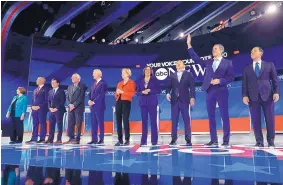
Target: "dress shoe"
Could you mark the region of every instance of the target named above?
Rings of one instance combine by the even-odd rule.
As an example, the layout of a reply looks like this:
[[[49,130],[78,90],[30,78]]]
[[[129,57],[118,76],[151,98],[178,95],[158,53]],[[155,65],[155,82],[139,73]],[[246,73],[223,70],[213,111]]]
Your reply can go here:
[[[192,146],[192,145],[191,141],[187,141],[186,144],[186,146]]]
[[[173,140],[168,144],[171,145],[178,145],[175,143],[177,142]]]
[[[68,141],[62,143],[65,144],[72,144],[72,140],[68,140]]]
[[[145,146],[147,146],[147,143],[142,143],[141,142],[140,147]]]
[[[218,142],[210,141],[209,143],[205,144],[205,146],[218,146]]]
[[[52,144],[54,142],[52,141],[48,140],[43,143],[45,144]]]
[[[40,140],[35,143],[39,144],[44,143],[44,140]]]
[[[230,148],[230,146],[229,142],[226,141],[222,143],[224,144],[220,145],[224,148]]]
[[[158,144],[156,143],[152,143],[152,146],[156,146]]]
[[[130,144],[129,140],[125,141],[124,145],[127,146]]]
[[[101,145],[104,144],[104,143],[105,142],[100,140],[97,144]]]
[[[93,144],[97,144],[97,141],[92,141],[86,144],[92,145]]]
[[[264,144],[262,143],[256,143],[255,147],[264,147]]]
[[[80,144],[80,141],[72,141],[71,144]]]
[[[268,143],[268,147],[271,148],[275,148],[275,144],[273,143]]]
[[[37,141],[31,140],[24,142],[27,144],[35,143]]]
[[[123,143],[119,141],[113,146],[123,146]]]
[[[16,144],[16,141],[10,141],[9,144]]]
[[[62,144],[62,141],[61,140],[57,140],[54,144]]]

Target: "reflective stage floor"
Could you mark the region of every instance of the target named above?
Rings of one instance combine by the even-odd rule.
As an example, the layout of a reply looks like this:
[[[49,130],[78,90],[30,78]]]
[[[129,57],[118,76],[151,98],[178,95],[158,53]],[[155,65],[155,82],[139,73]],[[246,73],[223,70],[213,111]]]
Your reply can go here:
[[[176,147],[167,146],[170,141],[170,136],[160,136],[160,145],[156,146],[139,147],[140,135],[135,135],[131,137],[131,145],[118,147],[113,146],[117,138],[114,136],[106,136],[104,146],[86,145],[90,138],[89,136],[83,136],[82,145],[62,145],[28,144],[9,144],[9,138],[2,138],[1,150],[2,176],[2,181],[6,178],[12,178],[20,184],[43,184],[52,181],[54,182],[48,184],[70,184],[75,185],[86,184],[90,185],[115,184],[125,185],[129,184],[162,185],[160,184],[205,185],[229,184],[238,185],[271,184],[283,184],[283,135],[276,135],[276,149],[263,148],[257,149],[253,148],[254,143],[254,139],[253,135],[245,134],[234,134],[231,138],[231,148],[225,149],[218,147],[206,147],[202,144],[209,140],[209,136],[193,136],[193,147],[187,147],[183,145],[184,141],[183,137],[178,138],[179,143]],[[27,141],[30,136],[24,136]]]

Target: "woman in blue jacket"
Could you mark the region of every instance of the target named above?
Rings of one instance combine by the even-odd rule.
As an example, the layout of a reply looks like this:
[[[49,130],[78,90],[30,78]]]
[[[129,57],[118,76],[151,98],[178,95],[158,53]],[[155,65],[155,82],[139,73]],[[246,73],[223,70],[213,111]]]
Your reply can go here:
[[[139,79],[137,83],[137,95],[140,96],[139,100],[139,104],[141,109],[142,125],[142,131],[141,146],[147,145],[148,125],[148,114],[150,118],[151,128],[151,141],[152,145],[156,145],[158,143],[158,139],[157,112],[158,99],[157,95],[161,93],[161,89],[158,81],[153,75],[153,70],[148,66],[144,68],[142,78]]]
[[[7,118],[11,117],[11,123],[12,127],[10,136],[11,144],[16,143],[22,143],[23,139],[24,127],[24,123],[23,123],[26,112],[28,100],[26,95],[26,89],[23,87],[18,87],[17,92],[17,94],[13,99],[8,109],[8,111],[6,115]]]

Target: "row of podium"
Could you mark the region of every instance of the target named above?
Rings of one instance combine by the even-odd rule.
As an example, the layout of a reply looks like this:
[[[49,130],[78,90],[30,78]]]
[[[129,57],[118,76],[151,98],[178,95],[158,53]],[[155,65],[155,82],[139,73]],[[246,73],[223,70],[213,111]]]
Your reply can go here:
[[[231,133],[249,133],[253,131],[250,118],[248,117],[240,118],[230,118],[230,125]],[[209,134],[209,121],[206,119],[202,120],[191,120],[191,124],[192,134]],[[171,128],[172,124],[171,120],[160,120],[160,109],[157,105],[157,118],[158,128],[159,134],[171,134]],[[112,108],[113,117],[113,121],[105,121],[104,126],[105,134],[111,135],[116,133],[115,129],[116,125],[115,114],[115,105]],[[90,107],[86,105],[83,118],[82,129],[82,134],[88,131],[87,127],[91,124],[91,120],[87,119],[91,112]],[[142,134],[142,121],[130,121],[130,130],[131,134]],[[276,121],[275,127],[276,133],[283,133],[283,115],[277,115],[275,119]],[[28,114],[27,127],[26,131],[31,132],[33,128],[32,125],[31,107],[29,106],[27,109]],[[68,112],[66,112],[63,117],[63,130],[67,131],[68,125]],[[49,133],[49,122],[47,119],[47,133]],[[181,134],[185,132],[182,130],[177,131]],[[222,130],[218,130],[218,132],[222,132]],[[148,128],[150,129],[150,125]]]

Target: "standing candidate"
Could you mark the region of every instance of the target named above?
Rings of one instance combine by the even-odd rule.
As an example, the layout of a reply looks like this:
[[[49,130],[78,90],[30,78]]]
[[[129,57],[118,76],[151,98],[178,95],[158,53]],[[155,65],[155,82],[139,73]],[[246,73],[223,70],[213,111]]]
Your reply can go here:
[[[137,85],[137,95],[140,96],[139,102],[141,110],[142,122],[142,131],[141,146],[146,145],[147,145],[148,125],[148,116],[150,117],[151,129],[151,141],[152,145],[156,145],[158,141],[157,118],[157,110],[158,100],[157,96],[161,91],[160,86],[157,80],[153,75],[153,71],[151,67],[148,66],[144,68],[142,78],[138,80]]]
[[[48,95],[49,89],[50,88],[45,85],[46,80],[42,77],[38,77],[36,82],[38,86],[34,91],[33,93],[32,104],[32,111],[33,127],[32,136],[31,140],[26,142],[27,143],[37,142],[38,143],[42,143],[45,141],[46,133],[46,119],[48,111]],[[41,140],[37,141],[38,137],[38,130],[40,124],[40,139]]]
[[[75,144],[79,144],[80,142],[81,131],[85,106],[84,102],[85,92],[85,85],[80,82],[81,78],[79,74],[76,73],[72,75],[72,82],[73,84],[68,86],[66,98],[68,107],[69,108],[68,113],[68,131],[69,141],[68,141],[63,144],[70,144],[68,143]],[[74,132],[76,126],[76,128],[77,134],[75,139],[75,137]]]
[[[242,89],[243,100],[244,104],[249,105],[250,112],[256,141],[256,147],[264,147],[264,143],[261,124],[261,109],[262,107],[266,123],[267,133],[267,141],[269,147],[275,147],[274,143],[275,133],[275,127],[274,102],[277,102],[279,99],[279,87],[277,74],[276,69],[273,63],[269,62],[262,61],[263,49],[259,47],[254,47],[251,52],[251,57],[254,62],[246,67],[243,74]]]
[[[176,145],[177,137],[177,128],[179,119],[179,115],[181,111],[184,123],[185,135],[186,145],[188,146],[192,146],[191,139],[191,132],[190,117],[189,113],[190,103],[193,107],[195,103],[195,93],[194,78],[191,72],[186,71],[185,68],[184,64],[182,60],[178,60],[176,64],[177,72],[170,75],[169,78],[167,90],[166,89],[167,97],[166,95],[167,100],[171,102],[171,108],[172,130],[172,140],[169,145]]]
[[[8,111],[6,115],[7,118],[11,117],[11,124],[12,128],[11,129],[10,140],[11,140],[10,144],[17,143],[22,143],[23,139],[24,127],[24,117],[26,113],[28,99],[27,101],[26,90],[24,87],[18,87],[17,92],[17,94],[13,99],[8,109]]]
[[[87,144],[104,144],[104,113],[106,108],[105,101],[105,95],[107,91],[107,86],[106,82],[102,79],[102,74],[101,70],[97,69],[96,68],[93,72],[93,77],[95,81],[93,85],[90,89],[88,105],[91,107],[92,124],[91,122],[92,130],[92,140]],[[99,137],[99,141],[97,141],[97,136],[98,128],[99,126],[100,133]]]
[[[66,98],[65,93],[63,89],[59,88],[59,80],[58,80],[54,78],[51,82],[52,88],[54,88],[49,91],[48,100],[48,105],[50,112],[49,116],[50,130],[49,136],[47,140],[48,141],[45,141],[46,144],[51,143],[53,143],[54,137],[55,129],[56,121],[57,123],[58,133],[56,142],[54,143],[57,144],[61,144],[62,142],[63,122],[63,118],[65,111],[66,113],[65,104]]]
[[[227,86],[230,83],[234,80],[234,73],[233,68],[232,61],[223,58],[222,55],[224,51],[224,47],[220,44],[214,45],[212,51],[214,60],[209,60],[205,61],[201,60],[194,50],[191,45],[191,37],[189,33],[187,39],[188,50],[189,54],[194,61],[201,64],[206,66],[206,71],[203,82],[202,90],[207,92],[206,100],[208,116],[209,117],[210,133],[211,141],[205,145],[212,146],[218,146],[218,140],[217,135],[215,113],[216,107],[216,103],[218,103],[223,124],[223,128],[224,132],[223,137],[223,142],[222,147],[229,147],[230,133],[230,124],[228,108],[228,98],[229,94]]]
[[[118,135],[118,141],[115,145],[115,146],[119,146],[123,145],[123,141],[122,124],[123,122],[125,134],[125,141],[124,145],[129,145],[130,143],[130,133],[129,120],[131,108],[131,103],[132,99],[135,94],[135,92],[136,86],[134,81],[130,79],[131,74],[131,70],[128,68],[123,68],[122,71],[122,76],[123,80],[118,83],[115,94],[116,104],[115,108],[116,112],[117,129]]]

